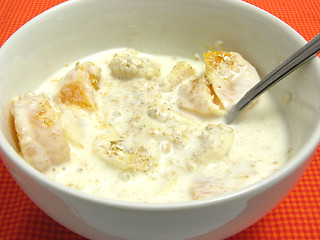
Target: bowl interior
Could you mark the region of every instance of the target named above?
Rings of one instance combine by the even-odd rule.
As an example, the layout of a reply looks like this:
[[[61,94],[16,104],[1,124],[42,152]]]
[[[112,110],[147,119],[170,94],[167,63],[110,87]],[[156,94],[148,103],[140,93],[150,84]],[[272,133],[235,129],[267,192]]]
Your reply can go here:
[[[227,51],[235,51],[240,53],[256,67],[261,77],[265,75],[283,60],[306,42],[298,34],[279,20],[242,2],[230,1],[210,1],[200,0],[195,2],[190,0],[162,1],[89,0],[91,1],[79,0],[65,3],[50,10],[28,23],[6,42],[0,51],[0,108],[2,113],[0,117],[1,137],[1,147],[5,152],[11,148],[16,148],[15,139],[12,133],[12,121],[10,115],[10,101],[14,95],[21,94],[34,89],[45,79],[53,73],[64,66],[88,55],[108,49],[127,47],[134,48],[140,51],[153,54],[167,54],[187,57],[191,57],[206,51],[208,46],[215,46],[216,42],[220,40],[224,42],[223,49]],[[312,144],[320,140],[314,136],[319,130],[320,94],[320,64],[317,58],[310,62],[292,74],[271,90],[288,121],[292,144],[292,154],[294,155],[304,147],[313,135]],[[14,161],[24,167],[24,162],[16,155]],[[291,101],[283,101],[286,97]]]

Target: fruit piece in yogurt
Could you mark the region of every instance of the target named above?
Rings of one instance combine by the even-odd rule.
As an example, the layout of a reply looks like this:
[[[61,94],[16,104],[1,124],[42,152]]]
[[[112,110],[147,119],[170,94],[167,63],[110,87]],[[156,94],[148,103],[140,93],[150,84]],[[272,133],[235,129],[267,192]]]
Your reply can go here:
[[[184,81],[191,78],[195,78],[196,71],[195,70],[191,65],[184,61],[178,61],[164,80],[166,81],[165,83],[166,85],[164,89],[166,91],[170,91],[174,89],[180,84]]]
[[[87,118],[88,114],[86,111],[82,111],[81,109],[73,108],[61,108],[60,117],[61,122],[64,129],[65,134],[66,138],[72,146],[75,146],[80,148],[84,148],[88,143],[86,140],[88,136],[91,131],[88,128],[88,126],[94,124],[90,121],[91,120]]]
[[[94,91],[99,90],[99,84],[101,76],[101,69],[92,62],[86,62],[82,64],[77,63],[74,69],[68,72],[62,80],[62,86],[55,99],[57,103],[62,103],[71,106],[75,106],[83,109],[92,110],[96,110],[96,105],[94,97]]]
[[[161,181],[163,181],[160,189],[155,195],[156,198],[161,198],[165,197],[171,193],[171,192],[176,186],[178,182],[179,175],[177,172],[173,171],[170,171],[159,177],[163,180]]]
[[[63,129],[61,125],[59,117],[49,102],[49,98],[44,95],[35,95],[31,93],[17,99],[13,103],[12,113],[21,151],[25,161],[38,170],[42,172],[53,166],[69,161],[70,157],[70,151],[68,143],[65,137]]]
[[[190,80],[183,82],[179,88],[178,101],[178,106],[182,109],[190,111],[203,116],[220,116],[224,115],[225,111],[221,109],[219,105],[215,103],[215,97],[212,93],[211,88],[205,75],[201,77],[194,80]]]
[[[219,102],[222,109],[228,110],[237,102],[242,98],[247,91],[260,81],[260,78],[255,68],[238,53],[234,52],[209,51],[204,53],[204,61],[206,69],[206,75],[209,83],[212,87],[213,93]]]
[[[160,65],[156,62],[152,60],[145,57],[140,56],[138,52],[132,49],[127,49],[122,52],[115,54],[110,64],[110,68],[115,76],[121,79],[127,80],[135,78],[143,78],[150,79],[160,77],[161,74]]]
[[[116,134],[102,134],[104,135],[97,136],[93,144],[93,150],[98,156],[109,164],[109,165],[124,171],[128,171],[135,172],[140,171],[144,172],[147,171],[156,165],[156,160],[155,156],[150,154],[147,148],[143,146],[136,146],[136,149],[132,149],[128,150],[124,144],[122,139],[118,136],[113,136]]]
[[[208,124],[204,131],[203,130],[199,137],[200,141],[200,145],[198,151],[194,154],[196,158],[196,162],[211,162],[214,160],[220,159],[226,156],[232,145],[234,138],[234,134],[233,130],[230,126],[222,124]]]
[[[195,182],[190,188],[190,193],[192,197],[193,200],[198,200],[221,195],[229,191],[231,190],[219,187],[219,186],[213,179],[200,179],[202,180],[195,181]]]

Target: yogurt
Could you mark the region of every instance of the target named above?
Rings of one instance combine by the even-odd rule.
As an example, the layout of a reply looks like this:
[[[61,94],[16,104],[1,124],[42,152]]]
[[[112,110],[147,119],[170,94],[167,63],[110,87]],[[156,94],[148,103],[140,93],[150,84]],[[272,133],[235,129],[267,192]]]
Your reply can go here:
[[[45,95],[59,118],[70,153],[70,160],[61,163],[49,165],[41,170],[43,174],[56,181],[69,187],[91,194],[111,199],[144,202],[175,202],[188,201],[211,197],[237,190],[265,178],[283,166],[287,162],[290,143],[285,121],[271,96],[267,93],[261,96],[258,102],[239,117],[239,121],[229,126],[224,124],[224,115],[228,108],[230,101],[223,101],[223,88],[233,86],[225,84],[224,80],[244,83],[240,78],[251,78],[250,85],[259,80],[254,68],[237,55],[233,60],[224,59],[226,66],[219,65],[219,70],[211,70],[200,58],[182,58],[174,56],[158,56],[141,53],[131,49],[113,49],[87,57],[67,66],[54,74],[35,90],[35,95]],[[218,83],[210,82],[220,74]],[[241,85],[243,91],[250,87]],[[228,61],[233,61],[229,70]],[[89,80],[77,82],[79,78]],[[82,95],[78,99],[73,96]]]

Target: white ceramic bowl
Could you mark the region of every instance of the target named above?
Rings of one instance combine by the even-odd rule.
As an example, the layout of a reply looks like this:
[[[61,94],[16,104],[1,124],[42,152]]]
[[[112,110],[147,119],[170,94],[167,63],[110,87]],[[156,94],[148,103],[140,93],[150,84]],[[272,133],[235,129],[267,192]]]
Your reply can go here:
[[[304,44],[305,40],[286,24],[262,10],[240,1],[222,0],[160,0],[74,0],[60,5],[47,11],[29,22],[14,34],[3,46],[0,51],[0,125],[1,129],[0,136],[1,157],[12,176],[25,192],[41,209],[58,222],[77,233],[91,239],[110,239],[114,236],[129,239],[185,239],[201,235],[200,238],[221,239],[232,235],[246,228],[267,214],[289,191],[295,185],[309,163],[312,154],[319,142],[320,132],[320,60],[315,58],[272,89],[272,93],[287,117],[292,141],[291,159],[282,169],[263,180],[238,191],[212,199],[181,203],[155,204],[131,203],[94,197],[68,188],[48,179],[28,165],[16,151],[15,142],[12,132],[12,120],[10,114],[10,101],[13,96],[34,89],[48,76],[68,63],[93,53],[111,48],[130,47],[152,54],[167,54],[188,56],[205,51],[208,44],[213,44],[218,40],[224,40],[226,50],[237,51],[255,65],[261,77]],[[294,100],[284,105],[281,100],[288,93],[296,96]]]

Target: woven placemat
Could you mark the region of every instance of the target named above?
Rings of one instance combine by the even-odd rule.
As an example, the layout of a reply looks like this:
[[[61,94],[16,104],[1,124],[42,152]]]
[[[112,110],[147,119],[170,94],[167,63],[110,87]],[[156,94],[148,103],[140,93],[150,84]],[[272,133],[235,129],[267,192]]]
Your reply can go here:
[[[290,193],[277,207],[261,220],[245,230],[228,239],[231,240],[237,240],[304,239],[320,239],[320,149],[318,148],[310,165],[300,181]],[[43,213],[22,191],[13,180],[1,161],[0,162],[0,240],[33,240],[37,239],[56,240],[56,239],[81,240],[85,239],[60,225]],[[246,1],[261,8],[271,13],[289,24],[307,40],[309,40],[320,32],[320,0],[248,0]],[[0,0],[0,46],[20,27],[29,20],[44,11],[64,1],[62,0],[29,0],[25,1],[17,0]]]

